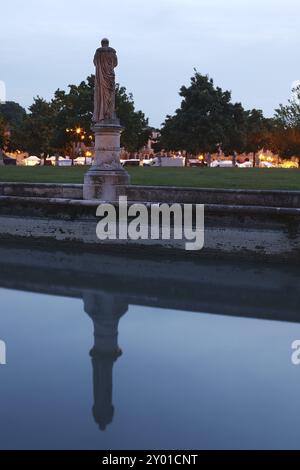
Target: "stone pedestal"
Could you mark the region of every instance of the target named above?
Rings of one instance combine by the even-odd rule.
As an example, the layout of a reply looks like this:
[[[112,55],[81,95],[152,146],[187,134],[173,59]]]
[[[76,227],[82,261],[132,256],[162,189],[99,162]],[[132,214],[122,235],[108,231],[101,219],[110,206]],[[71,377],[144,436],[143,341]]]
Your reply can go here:
[[[125,171],[120,162],[120,141],[121,133],[123,129],[117,119],[109,121],[103,121],[94,125],[93,130],[95,134],[95,160],[93,165],[84,177],[83,199],[88,200],[96,200],[108,202],[113,202],[118,201],[119,196],[126,196],[126,187],[130,182],[130,178],[127,172]]]

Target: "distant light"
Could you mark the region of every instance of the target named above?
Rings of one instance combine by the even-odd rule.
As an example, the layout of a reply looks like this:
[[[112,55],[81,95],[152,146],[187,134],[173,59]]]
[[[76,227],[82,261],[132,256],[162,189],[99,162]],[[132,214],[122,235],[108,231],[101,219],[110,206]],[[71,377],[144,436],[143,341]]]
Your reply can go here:
[[[290,160],[291,161],[286,161],[284,162],[280,165],[282,169],[283,168],[290,169],[295,168],[299,168],[299,164],[297,162]]]

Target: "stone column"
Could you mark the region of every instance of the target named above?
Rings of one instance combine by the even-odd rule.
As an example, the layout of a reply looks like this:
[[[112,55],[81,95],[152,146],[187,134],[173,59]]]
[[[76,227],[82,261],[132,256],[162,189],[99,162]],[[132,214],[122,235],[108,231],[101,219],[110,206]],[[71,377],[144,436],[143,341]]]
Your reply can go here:
[[[87,173],[84,180],[83,197],[86,200],[98,200],[102,202],[117,202],[120,196],[126,196],[126,187],[130,182],[129,176],[120,163],[120,140],[122,128],[116,114],[116,108],[115,91],[116,87],[115,78],[115,69],[118,64],[118,60],[116,50],[109,46],[109,40],[105,37],[101,42],[101,47],[97,49],[94,57],[95,73],[93,127],[93,131],[95,135],[95,156],[94,165]]]
[[[117,119],[109,121],[105,121],[95,124],[93,128],[95,135],[95,159],[94,164],[87,173],[84,179],[83,198],[87,200],[96,200],[108,202],[117,202],[119,197],[126,194],[126,187],[130,182],[130,178],[127,172],[125,171],[120,162],[120,141],[121,133],[123,129]]]

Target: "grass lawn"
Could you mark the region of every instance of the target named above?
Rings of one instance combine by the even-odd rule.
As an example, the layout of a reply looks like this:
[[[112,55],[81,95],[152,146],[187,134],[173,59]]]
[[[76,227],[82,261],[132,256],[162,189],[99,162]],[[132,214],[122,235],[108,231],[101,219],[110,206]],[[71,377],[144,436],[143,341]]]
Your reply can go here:
[[[177,186],[207,188],[258,189],[281,189],[300,190],[300,170],[290,169],[229,169],[217,168],[213,169],[203,168],[128,168],[132,179],[132,183],[137,185],[170,186]],[[68,168],[50,167],[19,167],[7,166],[5,167],[0,167],[0,182],[23,182],[46,183],[82,183],[84,175],[87,170],[87,167],[72,167]]]

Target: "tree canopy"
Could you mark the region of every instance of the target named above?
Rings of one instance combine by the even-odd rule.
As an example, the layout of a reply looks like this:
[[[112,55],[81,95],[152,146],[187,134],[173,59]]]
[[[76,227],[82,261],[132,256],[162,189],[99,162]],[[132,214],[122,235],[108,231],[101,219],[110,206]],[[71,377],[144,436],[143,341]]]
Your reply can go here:
[[[236,152],[256,152],[263,148],[267,148],[285,158],[300,156],[300,86],[293,91],[293,98],[288,101],[287,105],[280,105],[273,118],[266,119],[260,109],[245,110],[241,103],[233,103],[230,91],[223,90],[208,76],[195,71],[188,86],[182,86],[179,93],[182,99],[180,106],[172,116],[167,116],[161,130],[161,136],[155,148],[175,151],[182,150],[195,154],[215,151],[221,147],[225,154]],[[40,97],[35,98],[27,113],[19,104],[12,102],[0,104],[0,148],[11,150],[25,150],[37,155],[58,153],[66,154],[79,138],[77,131],[80,131],[80,141],[90,147],[93,137],[91,129],[95,77],[92,75],[78,85],[70,85],[66,91],[58,89],[51,100],[47,101]],[[121,137],[121,145],[131,153],[140,150],[147,142],[152,130],[144,113],[135,109],[133,95],[117,83],[116,88],[116,110],[124,130]]]
[[[267,121],[260,110],[245,111],[241,103],[233,103],[231,99],[231,93],[215,86],[213,80],[206,75],[202,75],[196,71],[192,79],[189,87],[183,86],[179,93],[182,98],[181,106],[172,117],[168,115],[161,131],[161,145],[168,150],[185,150],[194,154],[206,152],[215,152],[220,146],[225,153],[251,151],[257,151],[264,141]]]
[[[8,125],[10,129],[9,148],[26,150],[35,154],[62,153],[67,152],[77,133],[66,131],[80,128],[82,141],[87,145],[91,145],[92,134],[91,127],[93,106],[94,84],[94,74],[78,85],[69,85],[68,91],[57,89],[51,101],[47,101],[40,97],[35,97],[28,113],[16,103],[7,103],[0,106],[0,146],[4,145],[4,131],[1,126]],[[121,145],[131,152],[139,150],[148,140],[151,131],[148,125],[148,121],[143,112],[136,110],[132,94],[127,93],[127,89],[116,84],[116,110],[124,130],[121,137]]]
[[[292,98],[288,100],[288,104],[284,105],[280,104],[279,108],[275,110],[275,117],[274,117],[278,124],[282,125],[285,128],[300,128],[300,85],[292,90],[293,96]]]
[[[281,156],[287,158],[295,156],[300,156],[300,85],[293,90],[293,98],[289,100],[287,105],[280,105],[278,109],[275,112],[273,123],[273,127],[269,134],[269,144],[270,148]]]
[[[17,103],[10,101],[0,104],[0,148],[4,148],[7,150],[15,150],[24,143],[24,136],[23,129],[24,123],[26,119],[26,110]]]
[[[5,135],[6,127],[5,122],[2,116],[0,114],[0,151],[5,147],[6,143]]]

